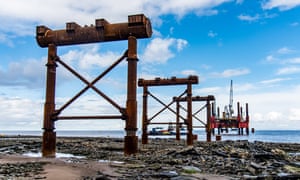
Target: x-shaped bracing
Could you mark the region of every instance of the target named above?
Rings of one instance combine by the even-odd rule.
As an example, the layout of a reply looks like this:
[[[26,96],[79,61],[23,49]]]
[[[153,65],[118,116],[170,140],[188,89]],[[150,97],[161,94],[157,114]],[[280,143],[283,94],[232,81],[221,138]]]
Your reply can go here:
[[[55,111],[55,116],[57,116],[52,119],[58,120],[59,119],[123,119],[125,120],[127,115],[126,113],[126,109],[120,106],[114,101],[104,93],[96,87],[93,85],[96,83],[100,80],[127,57],[128,57],[128,50],[126,50],[122,56],[118,59],[109,67],[104,71],[97,77],[92,81],[90,82],[87,80],[72,68],[69,66],[64,62],[57,56],[56,56],[54,60],[59,63],[68,70],[79,79],[87,85],[72,98],[68,101],[65,104]],[[93,89],[95,92],[106,100],[113,106],[120,111],[121,115],[101,116],[58,116],[59,114],[71,104],[85,92],[90,88]]]

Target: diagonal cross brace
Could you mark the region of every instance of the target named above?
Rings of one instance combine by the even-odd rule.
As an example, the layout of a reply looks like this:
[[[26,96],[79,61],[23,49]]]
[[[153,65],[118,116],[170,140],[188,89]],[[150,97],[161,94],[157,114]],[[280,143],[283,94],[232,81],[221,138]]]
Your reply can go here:
[[[149,92],[148,93],[149,95],[157,101],[164,106],[162,109],[150,118],[149,117],[148,122],[150,122],[152,120],[161,113],[167,109],[169,110],[175,114],[176,114],[176,110],[175,112],[172,108],[169,107],[176,101],[174,100],[173,100],[168,104],[166,104],[159,99]],[[181,97],[186,94],[187,91],[186,90],[178,97]],[[185,121],[187,120],[184,117],[180,116],[179,117]]]
[[[201,109],[196,112],[192,114],[192,117],[199,121],[200,122],[204,125],[206,125],[201,119],[196,116],[199,112],[200,112],[205,108],[206,108],[207,105],[205,105],[201,108],[199,108]],[[187,109],[180,105],[180,108],[184,110],[186,113],[187,111]]]
[[[121,112],[121,114],[126,116],[126,112],[125,108],[120,107],[120,106],[106,95],[96,87],[93,85],[97,82],[102,78],[112,69],[125,59],[128,55],[128,50],[126,50],[124,54],[113,64],[103,72],[96,78],[92,81],[90,82],[88,81],[73,69],[65,63],[57,56],[55,60],[61,64],[63,66],[87,85],[86,87],[85,87],[80,91],[72,98],[59,109],[57,110],[56,111],[55,115],[57,115],[59,114],[67,107],[73,102],[86,91],[90,88],[91,88],[97,93],[101,96]]]

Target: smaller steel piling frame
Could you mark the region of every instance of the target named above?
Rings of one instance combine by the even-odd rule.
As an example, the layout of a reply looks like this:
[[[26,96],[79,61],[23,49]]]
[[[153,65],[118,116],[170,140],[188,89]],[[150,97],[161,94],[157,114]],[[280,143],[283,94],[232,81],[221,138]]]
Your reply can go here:
[[[169,107],[176,101],[174,100],[173,100],[168,104],[163,103],[160,99],[156,97],[151,93],[150,92],[148,88],[150,86],[160,86],[181,85],[187,85],[187,89],[178,97],[181,97],[186,94],[187,101],[187,115],[186,120],[184,117],[180,117],[185,120],[185,124],[187,124],[187,131],[188,129],[187,138],[187,145],[193,145],[192,118],[192,84],[198,84],[198,77],[196,76],[190,76],[187,78],[179,78],[173,77],[170,79],[165,79],[157,78],[153,80],[149,80],[141,79],[138,80],[138,85],[139,87],[143,87],[143,100],[142,121],[142,144],[148,144],[148,134],[147,130],[149,124],[154,124],[150,122],[152,120],[162,112],[167,109],[176,114],[176,111],[175,111]],[[150,118],[148,118],[148,100],[147,102],[148,95],[155,99],[157,101],[164,106],[162,109]],[[159,124],[169,124],[169,122],[159,122]]]
[[[215,97],[213,95],[209,95],[207,96],[195,96],[191,98],[191,101],[194,102],[199,102],[206,101],[206,103],[203,107],[199,108],[196,112],[192,113],[192,118],[194,118],[203,124],[204,126],[199,128],[201,128],[205,128],[207,136],[206,137],[207,142],[211,142],[211,124],[210,126],[212,113],[213,112],[215,111],[212,109],[213,105],[211,105],[211,101],[215,101]],[[176,102],[176,140],[180,140],[179,126],[180,124],[180,108],[187,112],[189,112],[179,104],[181,103],[179,102],[184,102],[188,101],[188,98],[186,97],[173,97],[173,98]],[[196,115],[200,112],[205,109],[206,107],[207,114],[207,118],[206,123],[199,119]],[[193,126],[193,128],[198,128],[198,127]]]
[[[137,126],[137,103],[136,99],[137,65],[137,39],[142,38],[149,38],[152,34],[151,22],[147,17],[142,14],[128,16],[128,23],[121,23],[111,24],[104,19],[97,19],[94,25],[82,27],[76,23],[72,22],[66,24],[66,29],[60,30],[52,30],[45,26],[37,26],[36,33],[37,34],[36,39],[39,46],[48,48],[48,54],[46,82],[46,98],[44,108],[44,114],[42,150],[43,157],[55,157],[56,151],[56,140],[55,121],[59,120],[78,119],[122,119],[126,121],[125,129],[127,134],[124,138],[124,154],[128,155],[137,153],[138,147],[138,137],[136,136]],[[114,41],[118,41],[121,40],[128,40],[128,49],[123,55],[123,56],[114,63],[94,80],[90,82],[85,79],[73,69],[61,60],[57,54],[57,46],[72,45],[90,43]],[[121,115],[109,116],[59,116],[59,114],[89,88],[91,88],[116,108],[119,110]],[[97,88],[93,85],[98,81],[126,57],[127,57],[128,66],[127,81],[127,95],[126,108],[121,107]],[[55,109],[55,97],[56,73],[57,63],[59,63],[86,84],[86,87],[79,92],[59,109]]]

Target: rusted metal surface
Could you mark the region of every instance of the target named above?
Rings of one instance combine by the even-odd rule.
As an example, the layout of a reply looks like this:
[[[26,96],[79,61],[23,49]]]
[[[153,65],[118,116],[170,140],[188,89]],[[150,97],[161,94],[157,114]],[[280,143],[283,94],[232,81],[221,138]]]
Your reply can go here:
[[[42,145],[42,155],[43,157],[47,157],[51,158],[56,157],[56,132],[48,130],[46,130],[43,132]]]
[[[172,99],[176,101],[176,140],[179,141],[180,139],[180,125],[181,127],[180,120],[180,116],[179,118],[180,114],[180,103],[178,100],[177,102],[174,98]]]
[[[156,78],[153,80],[138,79],[138,86],[143,87],[143,105],[142,116],[143,114],[142,121],[143,119],[142,126],[143,124],[142,133],[142,143],[147,145],[148,141],[148,134],[147,130],[149,124],[170,124],[170,122],[164,122],[152,123],[151,120],[152,120],[161,113],[165,110],[167,109],[175,114],[177,118],[176,121],[177,126],[179,124],[178,122],[180,118],[184,120],[184,121],[187,126],[188,131],[187,136],[187,145],[193,145],[193,142],[194,138],[192,132],[192,120],[191,122],[192,114],[192,84],[197,84],[198,82],[198,76],[190,76],[187,78],[179,78],[173,77],[169,79],[168,78],[166,79]],[[174,110],[170,107],[172,104],[176,102],[174,98],[168,105],[163,102],[158,98],[149,92],[148,87],[151,86],[168,86],[170,85],[187,85],[187,89],[178,97],[181,98],[186,94],[187,96],[187,117],[185,118],[181,116]],[[147,114],[147,99],[148,95],[155,99],[158,102],[162,105],[163,105],[163,108],[154,115],[153,116],[149,118]],[[178,135],[177,134],[176,136],[178,139]],[[178,130],[177,131],[176,135],[177,133],[178,134]]]
[[[194,96],[192,97],[192,101],[214,101],[215,99],[216,98],[212,95],[207,95],[209,96]],[[176,97],[172,97],[176,100],[175,101],[183,102],[187,101],[187,97],[180,97],[182,98]]]
[[[211,104],[209,100],[207,100],[207,118],[206,131],[207,137],[206,135],[206,140],[207,142],[211,142],[211,124],[210,126],[211,120],[210,122],[211,116]]]
[[[56,134],[54,131],[55,127],[54,122],[56,119],[52,116],[55,112],[55,92],[56,74],[56,70],[57,64],[56,66],[55,58],[57,55],[57,49],[55,45],[51,44],[50,43],[48,50],[48,60],[46,65],[47,67],[46,91],[46,99],[44,107],[44,115],[43,130],[44,128],[43,136],[42,153],[44,157],[55,157],[55,144]]]
[[[143,97],[142,116],[142,144],[148,144],[148,133],[147,135],[148,127],[148,111],[147,107],[148,101],[148,86],[143,86]]]
[[[126,110],[127,114],[125,131],[126,131],[124,150],[125,155],[128,155],[137,153],[138,149],[138,137],[136,136],[137,126],[137,102],[136,98],[137,90],[137,60],[138,62],[137,53],[137,41],[135,37],[131,36],[128,39],[128,56],[127,60],[128,62],[127,83],[127,95]]]
[[[189,84],[187,84],[187,122],[186,120],[187,126],[187,145],[193,145],[193,139],[194,141],[193,134],[193,129],[192,112],[192,86],[189,82]]]
[[[203,124],[205,126],[193,126],[188,128],[206,128],[207,138],[206,138],[208,143],[209,142],[211,141],[211,128],[210,121],[212,112],[211,107],[212,109],[211,102],[211,101],[215,101],[215,97],[213,95],[210,95],[206,96],[199,96],[187,97],[189,96],[181,97],[173,97],[173,98],[177,103],[177,117],[181,116],[180,115],[180,109],[183,109],[188,115],[191,114],[189,118],[186,119],[191,119],[191,122],[190,122],[192,125],[192,120],[193,118],[197,120]],[[199,101],[206,101],[206,102],[205,106],[201,107],[200,109],[193,113],[188,111],[189,108],[186,109],[181,106],[180,103],[181,102],[190,102]],[[205,123],[195,115],[199,114],[198,113],[205,109],[206,107],[207,111],[207,118],[206,123]],[[180,140],[180,135],[176,136],[177,141],[178,140]],[[177,134],[179,134],[179,128],[177,124]],[[179,125],[179,118],[176,118]],[[189,121],[187,124],[188,125]]]
[[[198,84],[198,76],[190,76],[187,78],[177,78],[175,77],[163,79],[161,78],[156,78],[153,80],[149,80],[139,79],[138,82],[138,86],[160,86],[175,85],[179,85],[194,84]]]
[[[71,45],[80,44],[101,42],[114,41],[127,40],[130,36],[134,36],[136,38],[147,38],[151,37],[152,33],[152,29],[150,20],[143,14],[134,15],[128,16],[128,22],[122,23],[111,24],[104,19],[95,19],[95,25],[87,26],[82,27],[74,22],[66,23],[66,29],[58,30],[52,30],[45,26],[37,26],[36,33],[37,34],[36,39],[40,47],[48,47],[49,44],[53,44],[57,46]]]
[[[38,26],[36,39],[40,47],[48,47],[47,77],[46,92],[46,100],[44,110],[44,114],[42,151],[43,157],[55,157],[56,142],[55,121],[60,120],[81,119],[122,119],[126,121],[126,135],[124,138],[124,154],[127,155],[137,153],[138,143],[138,137],[136,136],[137,126],[137,105],[136,96],[137,74],[137,38],[149,38],[152,34],[152,30],[150,20],[142,14],[128,16],[128,23],[109,24],[105,19],[97,19],[95,25],[82,27],[75,23],[67,23],[67,26],[65,30],[52,30],[45,26]],[[90,82],[61,60],[57,54],[57,46],[82,44],[87,43],[114,41],[118,41],[121,40],[128,40],[128,50],[115,62],[96,78]],[[121,115],[75,116],[59,116],[62,111],[89,89],[89,88],[93,89],[96,93],[102,97],[112,105],[119,110]],[[119,105],[108,96],[93,85],[100,80],[126,57],[128,62],[127,85],[127,94],[126,109]],[[55,107],[56,63],[58,63],[68,70],[79,79],[87,85],[60,108],[56,110]]]

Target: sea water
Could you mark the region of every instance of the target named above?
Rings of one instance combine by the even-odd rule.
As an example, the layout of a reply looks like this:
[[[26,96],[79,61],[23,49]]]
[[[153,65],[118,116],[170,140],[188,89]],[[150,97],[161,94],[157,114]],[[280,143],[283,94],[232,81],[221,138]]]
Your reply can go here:
[[[238,136],[236,132],[231,132],[227,134],[225,133],[221,134],[221,140],[247,140],[251,142],[257,141],[268,142],[294,143],[300,143],[300,130],[256,130],[254,134],[250,132],[249,136],[245,135]],[[57,130],[56,132],[58,137],[94,137],[123,138],[127,133],[123,130],[119,130],[109,131],[105,130],[101,131],[101,130],[97,131],[93,130],[89,131],[65,131]],[[25,135],[40,136],[42,135],[42,131],[0,131],[0,136],[15,135],[21,135],[19,136]],[[206,132],[203,130],[194,130],[193,133],[197,135],[199,141],[206,141]],[[149,136],[149,138],[175,138],[175,136]],[[138,130],[137,134],[141,139],[141,132]],[[181,135],[182,139],[186,139],[186,135]],[[214,141],[216,137],[212,136],[212,140]]]

